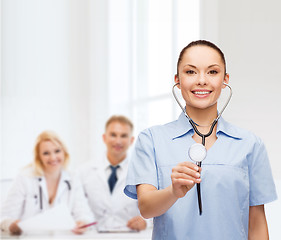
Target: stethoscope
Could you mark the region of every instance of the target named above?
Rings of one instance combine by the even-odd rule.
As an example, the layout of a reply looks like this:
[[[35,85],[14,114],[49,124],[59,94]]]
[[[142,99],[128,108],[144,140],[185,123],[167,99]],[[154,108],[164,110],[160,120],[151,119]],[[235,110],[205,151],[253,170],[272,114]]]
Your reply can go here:
[[[42,188],[40,184],[39,185],[39,199],[40,209],[42,212],[43,208],[43,201]],[[69,181],[67,180],[63,181],[67,184],[67,187],[70,192],[71,189],[71,185]],[[42,178],[38,178],[38,181],[41,182],[42,180]],[[37,198],[37,195],[33,196],[36,198]]]
[[[197,163],[195,164],[200,167],[202,162],[206,157],[207,153],[207,151],[205,147],[205,138],[211,135],[215,126],[228,104],[232,96],[232,89],[228,84],[224,83],[223,84],[229,88],[230,92],[230,93],[226,102],[217,117],[210,126],[210,130],[207,134],[203,134],[198,130],[197,126],[200,126],[194,122],[188,115],[185,108],[183,107],[175,93],[175,87],[180,84],[176,82],[172,88],[172,92],[175,99],[185,115],[189,121],[194,130],[202,139],[202,144],[200,143],[196,143],[194,144],[190,147],[188,152],[190,159]],[[198,199],[199,213],[201,216],[202,212],[202,203],[201,196],[200,183],[197,183],[197,191]]]

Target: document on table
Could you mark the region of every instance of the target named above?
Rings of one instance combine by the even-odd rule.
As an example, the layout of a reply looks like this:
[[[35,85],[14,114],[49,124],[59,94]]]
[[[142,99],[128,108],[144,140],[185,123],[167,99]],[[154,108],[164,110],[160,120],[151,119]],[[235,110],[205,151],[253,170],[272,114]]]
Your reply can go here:
[[[54,207],[36,215],[32,217],[19,222],[18,224],[21,229],[25,232],[44,231],[62,231],[69,230],[73,229],[76,225],[74,220],[72,216],[71,215],[70,211],[66,205],[58,205]]]
[[[125,226],[123,227],[110,227],[102,226],[98,225],[97,227],[97,231],[100,233],[117,233],[136,232],[136,231],[129,228]]]

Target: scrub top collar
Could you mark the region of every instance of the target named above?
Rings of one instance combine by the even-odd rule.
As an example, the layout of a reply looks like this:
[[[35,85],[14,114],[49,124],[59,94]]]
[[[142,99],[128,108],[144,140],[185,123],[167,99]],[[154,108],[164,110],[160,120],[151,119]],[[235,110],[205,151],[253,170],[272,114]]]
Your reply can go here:
[[[184,113],[181,113],[177,121],[175,121],[175,125],[173,131],[172,139],[175,139],[181,137],[185,135],[191,131],[194,132],[193,128],[189,121],[185,115]],[[227,122],[221,117],[219,118],[217,125],[217,129],[216,134],[222,133],[230,137],[237,139],[242,139],[242,134],[239,133],[232,125]]]
[[[230,124],[221,117],[218,121],[217,126],[217,130],[216,134],[218,135],[218,133],[222,133],[230,137],[237,139],[242,139],[243,137],[242,133],[239,132],[237,128]]]

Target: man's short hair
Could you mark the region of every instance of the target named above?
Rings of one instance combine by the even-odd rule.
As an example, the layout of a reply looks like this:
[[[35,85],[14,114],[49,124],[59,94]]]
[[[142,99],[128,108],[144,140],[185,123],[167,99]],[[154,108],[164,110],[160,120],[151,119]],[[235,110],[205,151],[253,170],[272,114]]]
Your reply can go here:
[[[126,117],[122,115],[114,115],[110,117],[107,121],[105,125],[105,130],[107,129],[110,124],[114,122],[118,122],[122,124],[125,124],[130,126],[132,132],[133,132],[133,128],[134,128],[133,124],[130,119],[129,119]]]

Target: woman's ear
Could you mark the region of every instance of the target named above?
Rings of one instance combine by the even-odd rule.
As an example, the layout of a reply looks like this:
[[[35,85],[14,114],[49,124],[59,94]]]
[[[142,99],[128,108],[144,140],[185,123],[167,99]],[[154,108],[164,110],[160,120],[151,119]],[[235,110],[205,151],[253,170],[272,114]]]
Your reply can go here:
[[[175,74],[174,78],[174,82],[179,85],[176,86],[180,89],[180,81],[177,74]]]
[[[229,82],[229,74],[227,73],[226,72],[223,82],[224,83],[228,84]],[[224,88],[227,86],[223,84],[223,88]]]

